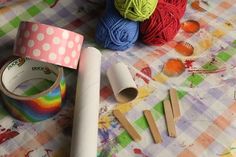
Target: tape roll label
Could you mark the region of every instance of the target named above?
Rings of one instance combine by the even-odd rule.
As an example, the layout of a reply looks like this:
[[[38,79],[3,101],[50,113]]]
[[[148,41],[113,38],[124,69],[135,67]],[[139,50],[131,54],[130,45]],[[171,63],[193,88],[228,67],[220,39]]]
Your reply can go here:
[[[21,67],[22,63],[23,65],[26,59],[22,58],[18,58],[20,59],[15,60],[7,66],[7,68],[9,71],[12,67],[17,66],[19,67],[20,65]]]

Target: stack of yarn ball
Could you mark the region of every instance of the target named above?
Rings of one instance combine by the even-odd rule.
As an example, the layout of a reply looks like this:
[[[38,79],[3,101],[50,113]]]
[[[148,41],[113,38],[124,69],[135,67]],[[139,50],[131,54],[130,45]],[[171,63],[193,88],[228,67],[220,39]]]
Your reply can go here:
[[[162,45],[173,39],[177,33],[180,28],[180,20],[184,14],[186,9],[187,1],[188,0],[125,0],[107,0],[105,13],[100,19],[97,25],[95,38],[97,43],[106,48],[113,50],[117,50],[121,51],[125,50],[129,48],[139,39],[146,44],[151,45]]]

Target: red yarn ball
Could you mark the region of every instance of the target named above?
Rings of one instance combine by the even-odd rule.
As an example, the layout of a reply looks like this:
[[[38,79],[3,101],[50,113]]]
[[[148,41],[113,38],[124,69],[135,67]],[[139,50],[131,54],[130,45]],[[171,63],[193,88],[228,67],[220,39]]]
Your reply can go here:
[[[180,28],[180,22],[178,12],[175,6],[169,3],[161,2],[159,1],[157,6],[154,12],[151,17],[140,24],[140,28],[141,40],[145,43],[151,45],[162,45],[171,40],[174,38]]]
[[[160,0],[159,3],[160,1],[163,2],[170,3],[171,4],[175,6],[176,6],[179,16],[179,18],[182,18],[185,12],[187,4],[187,0]]]

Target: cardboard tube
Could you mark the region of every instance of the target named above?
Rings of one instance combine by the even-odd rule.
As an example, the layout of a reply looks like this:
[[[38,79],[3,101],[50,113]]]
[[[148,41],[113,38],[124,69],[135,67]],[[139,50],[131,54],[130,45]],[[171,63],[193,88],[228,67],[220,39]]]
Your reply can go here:
[[[79,66],[79,72],[77,81],[76,98],[74,110],[73,130],[72,137],[71,152],[70,157],[97,157],[97,150],[98,118],[99,114],[100,82],[101,55],[100,51],[93,47],[89,47],[82,50]]]
[[[120,62],[119,63],[112,65],[107,71],[107,76],[111,85],[113,92],[117,101],[123,103],[131,101],[137,97],[138,93],[138,91],[135,83],[132,77],[128,68],[124,63]]]

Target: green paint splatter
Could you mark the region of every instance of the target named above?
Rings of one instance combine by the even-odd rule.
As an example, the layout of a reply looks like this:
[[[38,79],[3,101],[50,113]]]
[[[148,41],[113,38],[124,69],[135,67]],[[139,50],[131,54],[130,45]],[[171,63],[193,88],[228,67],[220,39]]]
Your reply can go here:
[[[220,59],[221,59],[221,60],[226,62],[227,61],[231,58],[231,54],[230,56],[229,54],[225,52],[221,52],[217,54],[219,55],[215,56]]]
[[[141,116],[139,119],[134,122],[134,123],[142,129],[144,130],[148,128],[148,124],[144,116]]]
[[[117,139],[116,139],[120,145],[121,146],[124,148],[129,144],[132,140],[128,133],[126,132],[128,131],[126,131],[122,132],[118,137],[117,135]]]

